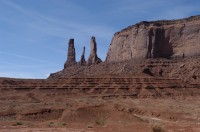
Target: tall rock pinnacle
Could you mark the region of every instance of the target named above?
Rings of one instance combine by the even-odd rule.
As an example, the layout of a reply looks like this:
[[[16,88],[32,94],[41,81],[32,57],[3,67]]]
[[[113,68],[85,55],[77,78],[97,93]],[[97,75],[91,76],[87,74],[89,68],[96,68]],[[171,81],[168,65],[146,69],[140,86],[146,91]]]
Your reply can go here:
[[[91,45],[90,46],[91,50],[90,48],[90,53],[87,63],[89,65],[93,64],[97,64],[103,61],[97,56],[97,45],[94,35],[91,39]]]
[[[70,66],[76,64],[76,57],[74,43],[74,39],[70,39],[68,45],[68,53],[67,60],[64,66],[64,68],[68,66]]]
[[[81,65],[85,65],[86,64],[85,55],[85,47],[84,45],[83,51],[81,57],[81,59],[79,63]]]

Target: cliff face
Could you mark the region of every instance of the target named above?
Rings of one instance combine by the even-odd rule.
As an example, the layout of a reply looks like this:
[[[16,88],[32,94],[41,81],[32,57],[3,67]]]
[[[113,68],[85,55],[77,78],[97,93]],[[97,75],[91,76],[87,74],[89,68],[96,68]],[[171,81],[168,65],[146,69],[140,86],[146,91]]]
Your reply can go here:
[[[142,22],[137,24],[129,27],[121,31],[116,33],[113,38],[107,54],[106,60],[107,62],[120,61],[132,59],[156,58],[162,58],[179,57],[200,56],[200,16],[197,16],[184,19],[168,21],[164,21]]]

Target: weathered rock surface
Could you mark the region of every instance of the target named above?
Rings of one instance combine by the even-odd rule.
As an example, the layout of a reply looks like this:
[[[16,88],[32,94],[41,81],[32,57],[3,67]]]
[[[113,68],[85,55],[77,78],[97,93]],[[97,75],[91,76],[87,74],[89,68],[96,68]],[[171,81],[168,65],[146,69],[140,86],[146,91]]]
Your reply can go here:
[[[93,37],[91,38],[91,42],[90,49],[91,47],[90,52],[90,53],[87,63],[89,65],[93,64],[97,64],[103,61],[97,56],[97,45],[95,37]]]
[[[81,61],[80,59],[79,65],[84,66],[82,65],[86,65],[85,54],[85,47],[84,45],[83,51],[81,57]]]
[[[65,68],[68,66],[70,66],[76,64],[76,56],[74,44],[74,39],[70,39],[68,45],[68,53],[67,60],[64,65],[64,69]]]
[[[168,21],[162,21],[142,22],[135,25],[129,27],[121,31],[116,33],[113,38],[106,57],[106,62],[113,62],[133,59],[156,58],[171,58],[171,57],[175,58],[179,57],[200,56],[200,16],[196,16],[184,19]]]
[[[131,75],[138,76],[165,77],[171,77],[180,78],[186,82],[198,83],[200,78],[199,64],[200,54],[200,16],[199,16],[173,21],[162,21],[146,22],[142,22],[118,32],[114,36],[107,55],[106,61],[102,62],[97,56],[97,46],[96,42],[95,37],[91,37],[91,49],[89,58],[87,62],[85,60],[85,49],[84,47],[80,62],[77,64],[75,61],[75,52],[74,45],[69,45],[69,49],[68,58],[73,58],[66,61],[66,66],[63,70],[56,73],[50,75],[49,79],[63,78],[70,77],[91,76],[108,75]],[[103,62],[100,65],[98,63]],[[97,63],[98,65],[92,65]]]

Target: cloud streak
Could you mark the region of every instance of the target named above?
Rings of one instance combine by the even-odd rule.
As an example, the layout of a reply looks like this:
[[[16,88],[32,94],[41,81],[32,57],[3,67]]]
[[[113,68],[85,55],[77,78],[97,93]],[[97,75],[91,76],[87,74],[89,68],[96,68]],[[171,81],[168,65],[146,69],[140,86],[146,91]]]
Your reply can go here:
[[[48,77],[50,75],[47,73],[42,73],[45,75],[42,76],[35,73],[27,72],[20,72],[22,71],[18,72],[13,71],[7,72],[1,72],[0,70],[0,75],[1,77],[5,77],[20,78],[24,78],[29,79],[27,78],[31,79],[44,78],[44,79]]]
[[[172,0],[153,0],[149,1],[145,0],[144,1],[138,0],[128,0],[124,1],[116,1],[113,7],[114,8],[116,8],[110,12],[109,15],[111,16],[115,16],[114,18],[118,18],[117,16],[121,16],[127,18],[127,16],[134,19],[135,17],[136,21],[139,17],[140,19],[140,21],[146,20],[169,19],[177,19],[190,16],[194,11],[200,12],[199,4],[197,2],[199,1],[195,0],[191,2],[190,2],[186,0],[177,0],[172,2]],[[193,4],[196,3],[198,4]]]
[[[10,53],[5,52],[1,51],[0,50],[0,54],[3,55],[11,56],[19,58],[33,61],[43,63],[49,64],[53,64],[53,63],[48,61],[35,58],[22,55]]]
[[[82,33],[91,34],[91,32],[95,32],[95,34],[101,38],[108,38],[108,36],[112,35],[115,29],[104,25],[94,25],[90,24],[88,25],[72,21],[71,22],[69,18],[67,21],[65,20],[54,18],[47,15],[43,15],[33,11],[31,11],[9,0],[3,0],[2,2],[8,6],[20,12],[30,18],[34,20],[35,21],[28,26],[32,26],[33,29],[37,29],[41,31],[42,32],[44,32],[54,36],[61,37],[65,38],[64,31],[65,33],[67,29],[74,30],[73,34],[77,33],[81,34]],[[43,28],[40,27],[43,26]],[[39,26],[36,25],[38,24]],[[74,4],[73,6],[75,6]]]

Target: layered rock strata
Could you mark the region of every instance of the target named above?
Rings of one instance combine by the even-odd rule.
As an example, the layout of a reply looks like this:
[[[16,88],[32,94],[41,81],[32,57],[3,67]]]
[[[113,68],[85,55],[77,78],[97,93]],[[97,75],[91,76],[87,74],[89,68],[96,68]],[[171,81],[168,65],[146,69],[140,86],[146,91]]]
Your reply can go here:
[[[196,16],[184,19],[168,21],[164,21],[142,22],[137,24],[129,27],[125,29],[120,32],[115,33],[108,51],[106,59],[107,62],[114,62],[128,60],[133,59],[156,58],[169,58],[173,57],[174,58],[181,57],[200,56],[200,16]]]
[[[95,37],[93,37],[91,38],[91,42],[90,49],[91,47],[90,52],[90,53],[87,63],[89,65],[93,64],[97,64],[103,61],[97,56],[97,45]]]

